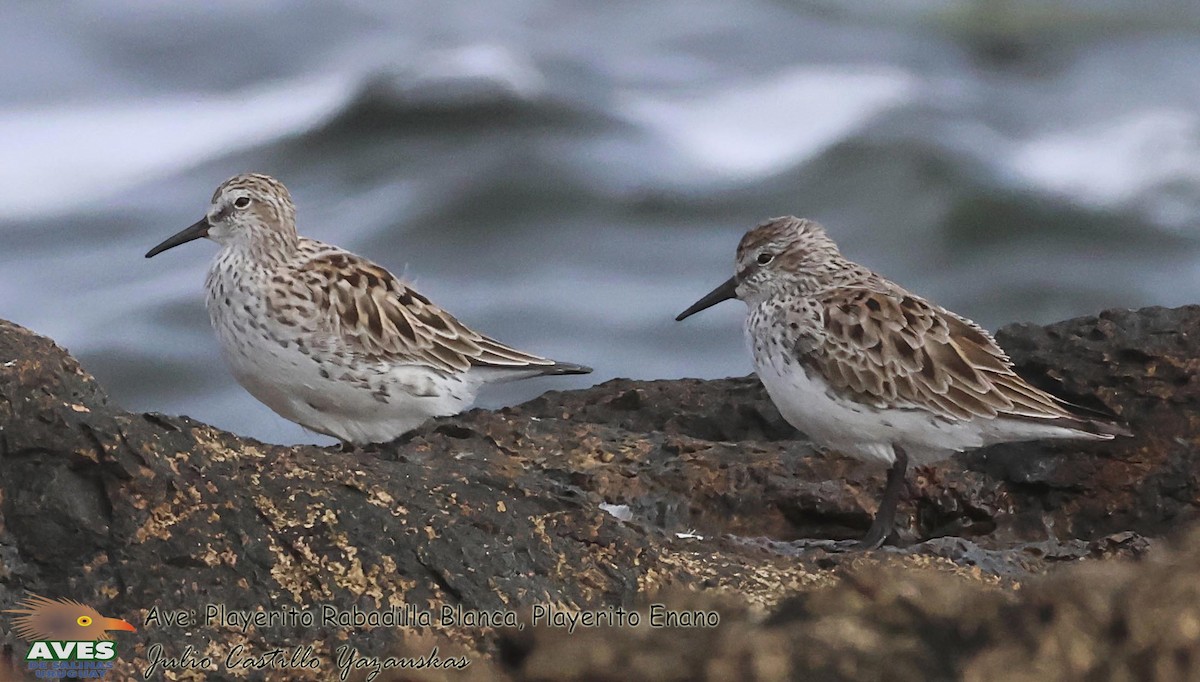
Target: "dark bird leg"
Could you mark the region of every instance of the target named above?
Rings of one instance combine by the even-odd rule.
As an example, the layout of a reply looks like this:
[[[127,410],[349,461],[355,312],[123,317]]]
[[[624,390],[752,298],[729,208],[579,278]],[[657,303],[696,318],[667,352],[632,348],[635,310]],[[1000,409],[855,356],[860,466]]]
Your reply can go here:
[[[895,461],[888,473],[885,489],[872,525],[858,546],[862,549],[875,549],[881,546],[894,529],[896,508],[901,490],[904,486],[908,458],[906,452],[898,445],[893,445]]]

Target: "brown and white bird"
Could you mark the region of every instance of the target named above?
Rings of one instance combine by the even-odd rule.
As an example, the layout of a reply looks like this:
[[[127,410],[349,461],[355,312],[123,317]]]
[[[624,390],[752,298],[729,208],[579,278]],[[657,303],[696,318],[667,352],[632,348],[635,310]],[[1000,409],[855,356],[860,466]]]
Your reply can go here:
[[[1080,414],[1075,407],[1029,384],[1014,372],[1012,363],[990,334],[971,321],[929,302],[844,256],[818,223],[789,216],[769,220],[744,235],[737,249],[735,275],[678,316],[678,321],[727,299],[738,298],[750,308],[744,328],[759,377],[784,418],[822,448],[890,466],[885,490],[873,523],[860,545],[877,548],[893,530],[896,506],[909,461],[920,464],[941,460],[955,453],[996,443],[1044,439],[1105,440],[1130,433],[1117,423]]]
[[[104,617],[91,607],[68,599],[53,600],[34,594],[18,603],[19,609],[10,609],[5,612],[19,614],[14,620],[14,628],[19,636],[27,641],[88,641],[111,640],[110,631],[122,631],[137,632],[136,628],[125,620]]]
[[[351,252],[297,235],[294,204],[286,187],[270,176],[252,173],[234,176],[218,186],[205,217],[148,251],[147,258],[204,236],[221,245],[207,276],[207,308],[225,357],[242,386],[278,414],[309,429],[353,444],[387,442],[413,429],[431,417],[453,415],[470,406],[483,385],[537,376],[590,373],[590,368],[522,352],[472,330],[385,269]]]

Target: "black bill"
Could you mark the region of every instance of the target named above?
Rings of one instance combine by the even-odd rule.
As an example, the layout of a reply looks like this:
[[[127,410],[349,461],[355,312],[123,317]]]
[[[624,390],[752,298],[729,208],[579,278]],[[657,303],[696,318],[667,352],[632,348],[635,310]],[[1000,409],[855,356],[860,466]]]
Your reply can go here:
[[[713,290],[676,317],[676,321],[681,321],[694,314],[700,312],[721,302],[729,299],[736,298],[736,290],[737,282],[735,276],[720,285]]]
[[[210,225],[206,217],[165,240],[153,248],[145,254],[145,258],[150,258],[160,253],[175,247],[197,239],[202,238],[207,236]]]

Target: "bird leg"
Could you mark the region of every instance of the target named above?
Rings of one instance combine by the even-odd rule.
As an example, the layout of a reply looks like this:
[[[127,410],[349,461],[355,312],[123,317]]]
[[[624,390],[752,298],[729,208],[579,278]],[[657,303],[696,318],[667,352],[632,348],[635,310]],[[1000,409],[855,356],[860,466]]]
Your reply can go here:
[[[895,514],[900,492],[904,485],[908,458],[906,452],[898,445],[893,445],[895,461],[888,473],[885,489],[872,524],[867,533],[859,543],[860,549],[875,549],[881,546],[894,529]]]

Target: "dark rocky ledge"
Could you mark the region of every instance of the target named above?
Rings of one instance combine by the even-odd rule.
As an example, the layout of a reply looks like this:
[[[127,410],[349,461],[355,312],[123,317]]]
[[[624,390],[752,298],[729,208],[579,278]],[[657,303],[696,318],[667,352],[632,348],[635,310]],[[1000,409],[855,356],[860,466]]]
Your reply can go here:
[[[903,548],[837,553],[802,538],[854,538],[866,529],[884,477],[881,467],[817,454],[779,417],[755,379],[611,382],[583,391],[550,393],[518,407],[439,420],[396,443],[344,453],[335,448],[270,446],[179,417],[126,413],[53,341],[0,321],[0,608],[8,608],[27,591],[74,598],[140,625],[138,634],[118,633],[122,656],[114,679],[139,679],[151,644],[176,657],[187,647],[215,662],[209,673],[177,671],[155,679],[230,679],[225,655],[240,643],[248,654],[312,644],[324,663],[321,671],[250,671],[244,679],[336,679],[331,652],[347,643],[365,655],[423,655],[434,645],[473,657],[469,669],[431,674],[430,679],[710,680],[1104,678],[1186,678],[1200,674],[1200,530],[1186,534],[1200,499],[1200,307],[1109,312],[1047,326],[1009,326],[999,337],[1027,377],[1079,403],[1106,407],[1128,421],[1136,436],[1105,444],[1035,443],[996,447],[911,472],[900,521]],[[312,609],[322,604],[370,612],[408,603],[418,609],[514,610],[527,620],[534,603],[553,603],[567,609],[642,608],[656,599],[682,609],[721,609],[717,630],[632,628],[549,629],[297,627],[143,626],[150,607],[202,614],[207,603],[248,610]],[[25,648],[0,615],[8,658],[20,662]],[[393,671],[377,679],[414,679]],[[605,509],[631,514],[624,522]]]

